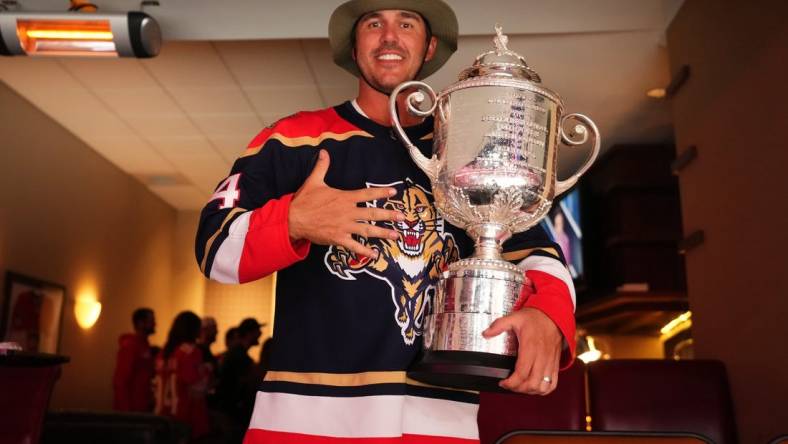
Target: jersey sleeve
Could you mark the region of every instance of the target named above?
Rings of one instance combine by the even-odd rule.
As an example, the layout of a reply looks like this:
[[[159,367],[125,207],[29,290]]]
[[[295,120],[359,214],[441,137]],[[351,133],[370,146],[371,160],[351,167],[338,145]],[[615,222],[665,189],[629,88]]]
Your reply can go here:
[[[229,175],[220,183],[201,213],[195,248],[196,257],[201,270],[205,276],[223,283],[242,283],[256,280],[283,268],[305,257],[309,249],[308,241],[291,242],[287,225],[289,206],[293,195],[304,182],[316,160],[318,148],[293,148],[282,143],[275,135],[280,122],[262,131],[250,144],[246,152],[235,162]]]
[[[561,332],[564,339],[564,345],[561,358],[561,368],[566,368],[573,362],[575,354],[575,333],[576,327],[574,315],[576,304],[575,288],[560,246],[552,240],[541,225],[536,225],[525,232],[519,233],[503,244],[503,258],[518,264],[523,269],[531,287],[523,292],[515,308],[529,307],[540,310],[552,320]]]

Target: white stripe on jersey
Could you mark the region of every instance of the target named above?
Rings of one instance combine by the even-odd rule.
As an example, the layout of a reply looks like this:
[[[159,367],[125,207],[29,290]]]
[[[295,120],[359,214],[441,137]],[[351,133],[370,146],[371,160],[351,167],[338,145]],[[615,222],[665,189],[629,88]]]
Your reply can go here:
[[[399,395],[381,395],[350,397],[335,397],[311,396],[281,393],[258,392],[254,412],[248,428],[331,437],[358,438],[374,438],[399,437],[405,434],[414,434],[471,439],[478,439],[477,417],[478,405],[454,401]]]
[[[223,283],[230,283],[235,284],[239,283],[239,278],[238,271],[245,240],[248,229],[250,218],[253,212],[249,211],[242,214],[233,221],[229,229],[229,233],[217,251],[212,264],[210,275],[210,279]]]
[[[531,255],[519,263],[519,267],[525,270],[537,270],[551,275],[564,282],[568,287],[573,305],[576,308],[576,296],[573,281],[567,268],[557,259],[539,255]]]
[[[405,396],[405,402],[402,431],[405,434],[437,436],[479,440],[477,418],[478,404],[453,401],[415,396]]]

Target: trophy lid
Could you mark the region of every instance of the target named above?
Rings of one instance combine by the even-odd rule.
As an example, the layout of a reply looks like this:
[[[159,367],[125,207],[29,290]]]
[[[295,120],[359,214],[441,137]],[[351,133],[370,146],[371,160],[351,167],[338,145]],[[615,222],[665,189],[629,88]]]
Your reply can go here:
[[[508,41],[508,37],[502,33],[502,27],[496,23],[495,29],[497,34],[494,39],[495,49],[484,53],[478,56],[472,66],[462,71],[459,77],[460,81],[476,77],[489,76],[510,78],[530,81],[536,83],[540,83],[541,79],[539,75],[527,65],[524,58],[507,47]]]

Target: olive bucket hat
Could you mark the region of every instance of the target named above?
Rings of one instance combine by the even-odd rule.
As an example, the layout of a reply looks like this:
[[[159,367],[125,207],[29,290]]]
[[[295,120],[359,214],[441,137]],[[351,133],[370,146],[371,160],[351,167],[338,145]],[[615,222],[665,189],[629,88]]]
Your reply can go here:
[[[329,23],[329,38],[335,63],[357,77],[361,75],[355,61],[352,56],[353,52],[355,25],[362,16],[370,12],[382,10],[405,10],[415,12],[421,15],[428,24],[432,35],[437,38],[437,47],[433,58],[429,61],[425,62],[417,78],[422,79],[429,76],[440,68],[457,49],[458,23],[455,13],[448,4],[441,0],[351,0],[342,4],[332,13]]]

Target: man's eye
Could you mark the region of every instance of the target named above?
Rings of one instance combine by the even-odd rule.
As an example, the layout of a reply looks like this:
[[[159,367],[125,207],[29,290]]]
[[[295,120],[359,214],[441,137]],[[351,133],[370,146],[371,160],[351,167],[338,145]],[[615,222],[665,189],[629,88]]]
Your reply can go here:
[[[407,29],[412,28],[413,28],[413,25],[410,23],[402,23],[402,27]]]
[[[374,21],[372,23],[371,21],[368,25],[369,28],[375,28],[380,27],[380,22]]]

